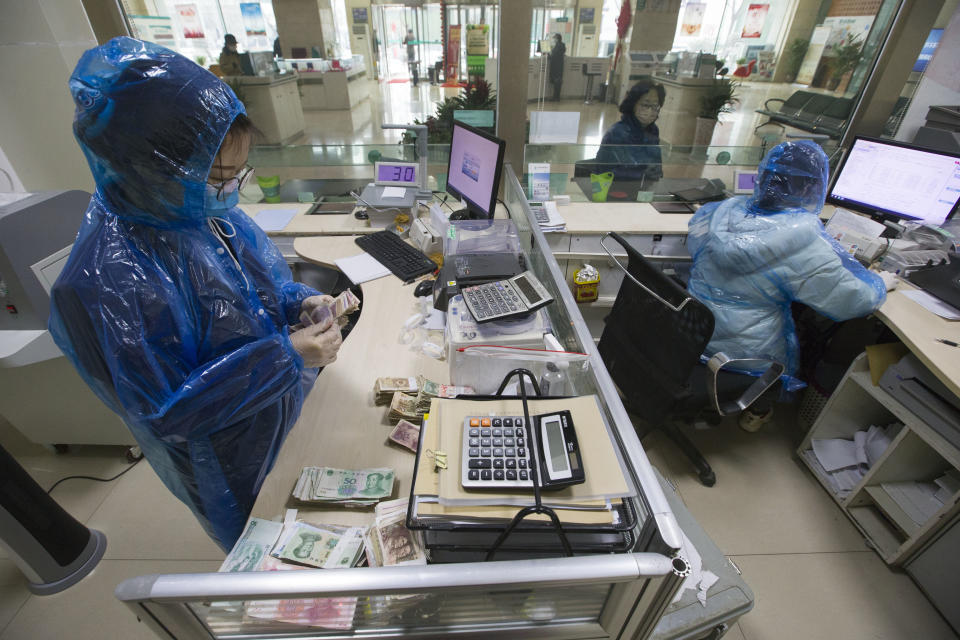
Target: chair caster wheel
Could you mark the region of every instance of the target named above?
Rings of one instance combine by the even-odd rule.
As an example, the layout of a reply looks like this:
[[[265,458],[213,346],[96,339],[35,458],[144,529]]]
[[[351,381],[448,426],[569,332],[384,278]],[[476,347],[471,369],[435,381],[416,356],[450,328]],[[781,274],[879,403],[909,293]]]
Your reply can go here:
[[[712,470],[708,471],[699,473],[699,478],[702,484],[708,487],[714,486],[716,482],[716,474]]]

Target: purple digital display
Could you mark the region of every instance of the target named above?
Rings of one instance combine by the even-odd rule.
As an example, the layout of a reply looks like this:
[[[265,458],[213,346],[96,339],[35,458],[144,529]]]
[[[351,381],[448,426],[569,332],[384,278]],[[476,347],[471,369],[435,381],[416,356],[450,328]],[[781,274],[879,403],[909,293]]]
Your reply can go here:
[[[416,166],[380,164],[377,179],[380,182],[391,182],[416,183]]]
[[[754,190],[757,173],[740,173],[738,176],[738,181],[736,187],[737,190]]]

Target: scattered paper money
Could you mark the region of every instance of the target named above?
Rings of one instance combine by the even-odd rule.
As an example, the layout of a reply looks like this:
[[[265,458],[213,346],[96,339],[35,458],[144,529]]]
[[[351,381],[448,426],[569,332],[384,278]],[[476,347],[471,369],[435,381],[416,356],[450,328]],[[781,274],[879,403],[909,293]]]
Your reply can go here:
[[[356,596],[339,598],[315,598],[280,600],[258,600],[246,602],[245,609],[246,614],[251,617],[295,624],[341,630],[352,629],[357,600]],[[308,569],[309,567],[285,563],[268,555],[261,563],[258,571],[283,571]]]
[[[304,502],[319,502],[331,504],[342,504],[348,506],[369,506],[392,493],[394,481],[394,470],[389,468],[379,468],[359,470],[351,470],[323,467],[304,467],[293,491],[293,497]]]
[[[380,405],[389,404],[395,392],[410,393],[416,393],[418,390],[418,379],[410,377],[381,377],[376,380],[374,386],[375,404]]]
[[[426,411],[420,411],[418,400],[416,396],[412,396],[398,392],[394,394],[390,404],[389,417],[390,421],[395,423],[402,419],[405,419],[416,424],[422,423],[423,415]]]
[[[426,554],[424,550],[422,533],[408,530],[405,525],[408,499],[399,499],[380,503],[377,508],[376,513],[375,533],[381,557],[382,566],[419,565],[426,565]]]
[[[256,518],[251,518],[242,534],[219,569],[220,572],[233,572],[256,571],[262,560],[267,557],[284,528],[282,523]]]
[[[406,420],[401,419],[390,434],[389,439],[394,442],[415,452],[417,452],[420,433],[420,427]]]

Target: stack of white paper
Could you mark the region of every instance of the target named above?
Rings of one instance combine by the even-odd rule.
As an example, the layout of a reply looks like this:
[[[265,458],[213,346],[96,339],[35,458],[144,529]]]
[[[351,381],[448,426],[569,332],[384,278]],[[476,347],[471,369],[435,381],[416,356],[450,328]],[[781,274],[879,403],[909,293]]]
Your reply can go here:
[[[884,428],[873,425],[867,430],[856,432],[852,439],[812,439],[812,455],[807,456],[818,472],[825,477],[840,497],[845,497],[862,479],[866,472],[883,454],[902,425],[898,423],[893,423]]]
[[[943,507],[943,503],[934,497],[938,487],[935,483],[912,481],[907,482],[887,483],[880,484],[882,488],[910,518],[916,525],[921,526]]]
[[[541,229],[544,233],[553,232],[561,232],[565,230],[565,220],[560,216],[556,202],[552,201],[544,201],[542,208],[534,208],[533,212]]]

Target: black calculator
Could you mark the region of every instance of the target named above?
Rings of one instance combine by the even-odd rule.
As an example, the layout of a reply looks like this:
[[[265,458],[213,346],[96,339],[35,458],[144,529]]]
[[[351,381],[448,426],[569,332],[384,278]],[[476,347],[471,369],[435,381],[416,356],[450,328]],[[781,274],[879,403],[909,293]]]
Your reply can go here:
[[[530,450],[529,434],[522,416],[487,416],[464,417],[461,460],[461,485],[466,489],[534,489],[530,471],[535,459]],[[541,488],[547,490],[559,489],[569,485],[583,483],[585,479],[578,443],[569,411],[533,416],[534,424],[529,426],[537,430],[540,445],[538,456],[541,462],[538,477]]]
[[[530,271],[525,271],[509,279],[472,286],[461,287],[461,293],[469,311],[477,323],[521,317],[552,302],[553,298]]]

